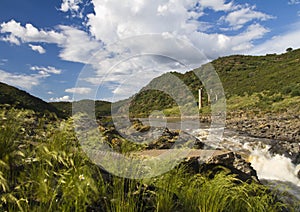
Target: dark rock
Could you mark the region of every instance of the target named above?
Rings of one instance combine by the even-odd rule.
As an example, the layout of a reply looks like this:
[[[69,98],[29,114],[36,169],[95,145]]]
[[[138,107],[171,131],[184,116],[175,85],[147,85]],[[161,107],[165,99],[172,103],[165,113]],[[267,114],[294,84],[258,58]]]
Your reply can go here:
[[[186,147],[197,149],[201,149],[204,147],[204,143],[194,136],[189,134],[185,132],[171,131],[167,128],[166,127],[159,138],[149,143],[146,149],[163,149],[180,148],[185,146]]]
[[[214,156],[205,163],[210,164],[220,165],[224,166],[229,169],[232,173],[237,174],[238,178],[244,181],[251,180],[259,181],[257,175],[256,171],[254,169],[251,165],[251,163],[247,162],[238,154],[233,152],[231,152],[221,155]]]
[[[194,173],[199,173],[209,174],[209,177],[213,178],[215,174],[225,169],[229,170],[230,174],[235,174],[237,178],[245,182],[250,181],[250,182],[254,180],[254,181],[259,182],[256,171],[254,169],[249,162],[246,162],[240,155],[233,152],[226,152],[228,153],[220,154],[216,155],[212,157],[200,164],[199,161],[199,157],[194,157],[188,158],[182,163],[184,164],[190,168]]]
[[[283,155],[286,157],[291,159],[293,164],[300,164],[300,143],[298,142],[281,141],[277,141],[272,143],[270,148],[269,150],[271,154],[276,154]]]

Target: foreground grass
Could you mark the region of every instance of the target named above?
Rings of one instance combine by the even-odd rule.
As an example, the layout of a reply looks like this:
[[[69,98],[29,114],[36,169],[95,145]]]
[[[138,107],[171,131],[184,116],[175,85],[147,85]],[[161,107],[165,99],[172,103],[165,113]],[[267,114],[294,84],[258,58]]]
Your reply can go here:
[[[182,166],[156,178],[137,180],[132,180],[104,175],[100,168],[92,163],[82,151],[73,131],[72,120],[59,121],[52,117],[42,117],[38,118],[34,112],[28,110],[6,109],[0,109],[0,211],[7,211],[123,211],[203,211],[207,212],[226,211],[279,211],[283,210],[283,205],[274,198],[267,187],[254,183],[245,183],[238,180],[224,171],[214,176],[196,174],[189,171],[188,167]]]

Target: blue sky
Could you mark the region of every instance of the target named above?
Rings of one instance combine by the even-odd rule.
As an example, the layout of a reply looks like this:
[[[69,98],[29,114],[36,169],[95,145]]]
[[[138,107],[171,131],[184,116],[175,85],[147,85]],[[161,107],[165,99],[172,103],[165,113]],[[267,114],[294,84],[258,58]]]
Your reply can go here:
[[[275,0],[271,1],[259,0],[248,1],[242,0],[227,1],[223,0],[159,0],[155,1],[125,0],[121,2],[117,0],[23,0],[2,0],[0,4],[0,81],[20,88],[47,101],[69,101],[73,99],[92,98],[111,100],[119,100],[130,96],[144,86],[154,77],[158,76],[167,71],[178,71],[183,72],[224,55],[240,54],[263,55],[267,53],[284,53],[287,47],[300,48],[300,0]],[[191,47],[195,48],[200,52],[196,56]]]

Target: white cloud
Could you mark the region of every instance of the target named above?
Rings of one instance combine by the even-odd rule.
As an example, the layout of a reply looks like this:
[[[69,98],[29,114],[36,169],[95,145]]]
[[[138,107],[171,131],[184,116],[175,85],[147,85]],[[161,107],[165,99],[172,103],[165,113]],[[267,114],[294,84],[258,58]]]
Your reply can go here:
[[[300,34],[300,28],[299,26],[296,30],[288,32],[282,35],[275,36],[269,40],[261,44],[256,46],[248,52],[250,53],[248,54],[263,55],[269,53],[280,53],[285,52],[286,49],[290,47],[294,49],[300,48],[300,42],[299,38]]]
[[[266,21],[266,20],[274,18],[274,17],[264,13],[257,11],[253,10],[256,8],[254,7],[248,7],[244,8],[241,8],[238,10],[231,12],[226,16],[222,18],[224,20],[229,23],[230,26],[234,27],[234,29],[238,29],[244,26],[244,24],[245,24],[253,20],[257,20]]]
[[[42,76],[38,75],[32,75],[18,74],[14,74],[1,70],[0,71],[0,81],[10,85],[27,89],[31,89],[34,85],[35,86],[39,85],[42,78]]]
[[[33,74],[27,75],[29,74],[12,73],[1,70],[0,71],[0,81],[14,86],[19,87],[26,89],[32,89],[32,87],[40,85],[43,79],[47,78],[51,76],[51,74],[60,74],[61,70],[55,68],[50,66],[46,67],[42,67],[34,66],[29,69],[39,72],[37,74]]]
[[[79,6],[80,3],[82,3],[82,0],[63,0],[61,6],[60,10],[64,12],[66,12],[70,10],[71,11],[78,11],[80,7]]]
[[[69,93],[84,94],[89,94],[92,90],[91,88],[85,87],[78,87],[74,88],[70,88],[65,90],[65,92]]]
[[[59,56],[63,59],[69,61],[76,62],[87,63],[95,52],[100,50],[101,48],[102,50],[102,44],[89,36],[86,32],[77,29],[69,26],[61,26],[59,27],[63,32],[64,34],[67,39],[66,40],[61,46],[63,48]]]
[[[1,38],[2,41],[12,43],[10,44],[20,45],[20,43],[19,39],[11,34],[12,35],[8,35],[6,36]]]
[[[36,51],[41,54],[44,54],[46,51],[43,47],[39,45],[35,45],[29,44],[29,47],[34,51]]]
[[[234,5],[233,1],[228,3],[226,3],[226,0],[199,0],[200,5],[205,8],[209,8],[214,10],[217,11],[227,11],[232,10],[237,7],[234,6]]]
[[[48,91],[47,94],[51,95],[54,94],[52,91]]]
[[[174,36],[186,40],[194,45],[206,54],[212,59],[231,53],[237,53],[244,49],[248,49],[252,47],[252,42],[256,39],[260,38],[269,31],[258,23],[254,25],[253,20],[262,21],[272,18],[272,16],[254,10],[255,8],[247,4],[243,5],[235,4],[232,1],[228,3],[224,0],[186,0],[182,1],[176,0],[161,0],[152,2],[133,0],[126,0],[122,8],[117,0],[104,1],[100,0],[93,0],[95,13],[87,15],[88,19],[88,25],[92,34],[97,40],[101,40],[106,44],[110,44],[116,41],[139,35],[152,34],[157,34]],[[203,8],[211,8],[216,11],[224,11],[229,14],[223,18],[227,22],[232,26],[240,27],[247,23],[251,26],[246,29],[242,33],[230,36],[219,33],[207,33],[204,31],[212,26],[206,22],[204,27],[200,17],[203,15]],[[145,42],[133,43],[127,46],[127,51],[138,47],[145,51],[150,47],[146,40]],[[171,47],[162,43],[156,44],[161,50],[167,54],[172,51]],[[112,55],[125,54],[121,50],[107,49],[107,52],[112,52]],[[257,29],[250,28],[257,25]],[[108,59],[103,56],[101,59],[112,60]],[[196,6],[198,2],[200,5]],[[250,35],[249,37],[244,35]]]
[[[54,98],[56,97],[50,98],[50,101],[57,102],[63,101],[64,102],[68,102],[72,101],[71,97],[67,95],[66,95],[62,97],[60,97]]]
[[[101,40],[106,43],[110,43],[132,36],[151,33],[173,32],[179,34],[188,33],[197,30],[198,26],[197,22],[189,21],[197,19],[203,13],[192,10],[198,1],[196,0],[167,0],[151,1],[129,0],[122,1],[122,7],[119,0],[101,1],[103,0],[91,0],[94,6],[95,14],[94,13],[87,15],[88,19],[87,25],[90,27],[90,32],[99,40]]]
[[[289,0],[288,4],[293,5],[300,4],[300,0]]]
[[[44,75],[57,74],[61,74],[61,70],[51,66],[46,67],[40,66],[34,66],[30,67],[30,70],[37,71],[38,71],[39,74]]]
[[[51,30],[50,31],[40,30],[35,27],[31,24],[29,23],[24,26],[24,27],[19,23],[14,20],[10,20],[12,21],[2,23],[0,26],[0,32],[10,34],[6,37],[1,39],[18,45],[19,45],[21,40],[23,43],[30,42],[41,42],[50,43],[61,44],[65,42],[65,36],[62,34],[58,32]]]
[[[8,61],[8,59],[1,59],[0,61],[0,65],[5,65]]]

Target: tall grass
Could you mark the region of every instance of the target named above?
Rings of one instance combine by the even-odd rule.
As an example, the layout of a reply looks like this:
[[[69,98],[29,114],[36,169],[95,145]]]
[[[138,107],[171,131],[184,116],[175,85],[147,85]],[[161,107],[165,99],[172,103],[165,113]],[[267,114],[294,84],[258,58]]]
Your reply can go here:
[[[282,206],[270,193],[266,187],[254,183],[250,184],[239,181],[233,176],[223,171],[212,178],[203,175],[191,173],[187,167],[181,166],[161,176],[155,178],[138,180],[131,180],[107,175],[97,166],[90,161],[81,149],[74,132],[71,119],[66,121],[50,120],[46,117],[38,118],[33,111],[12,109],[8,110],[0,109],[0,211],[112,211],[127,212],[144,211],[206,211],[280,211]]]

